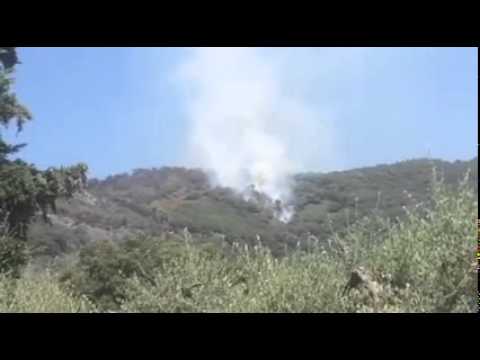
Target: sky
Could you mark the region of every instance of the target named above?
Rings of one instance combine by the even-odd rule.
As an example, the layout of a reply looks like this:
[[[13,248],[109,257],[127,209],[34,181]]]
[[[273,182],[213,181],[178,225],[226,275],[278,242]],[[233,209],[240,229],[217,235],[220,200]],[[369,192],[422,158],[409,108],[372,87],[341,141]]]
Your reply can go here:
[[[294,158],[303,163],[302,171],[329,171],[371,166],[427,156],[451,161],[472,159],[477,154],[478,112],[478,53],[476,48],[270,48],[252,49],[251,53],[263,57],[261,62],[250,61],[248,67],[233,56],[218,64],[218,70],[225,73],[214,92],[209,90],[211,82],[217,79],[216,64],[196,67],[196,72],[209,71],[209,76],[181,77],[181,68],[198,57],[195,49],[182,48],[18,48],[21,65],[17,65],[15,90],[20,100],[32,111],[34,118],[18,136],[13,127],[0,130],[3,137],[12,142],[29,144],[18,156],[42,168],[73,164],[82,161],[89,165],[91,177],[101,178],[135,169],[168,166],[195,166],[191,151],[192,128],[204,125],[203,133],[211,132],[211,139],[222,136],[223,127],[216,128],[210,123],[198,123],[191,105],[196,92],[209,92],[209,111],[214,111],[218,94],[229,79],[254,79],[270,69],[276,68],[275,83],[281,90],[281,98],[288,102],[290,98],[308,109],[310,126],[296,126],[295,121],[304,125],[303,112],[291,112],[288,125],[292,131],[291,144],[284,149],[297,153]],[[243,110],[242,92],[228,98],[235,112]],[[216,62],[215,57],[204,56],[201,60]],[[303,154],[310,160],[302,162]],[[201,79],[203,86],[195,86]],[[236,62],[231,68],[228,61]],[[230,76],[230,72],[242,76]]]

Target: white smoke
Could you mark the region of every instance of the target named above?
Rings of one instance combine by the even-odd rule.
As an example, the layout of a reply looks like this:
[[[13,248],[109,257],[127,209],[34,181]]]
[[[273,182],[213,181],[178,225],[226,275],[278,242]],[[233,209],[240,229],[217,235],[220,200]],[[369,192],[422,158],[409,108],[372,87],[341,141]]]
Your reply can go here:
[[[292,195],[291,174],[318,166],[319,160],[333,157],[334,152],[332,128],[318,112],[295,94],[295,82],[283,75],[288,74],[288,61],[279,61],[282,51],[277,49],[269,58],[267,49],[249,48],[199,48],[189,49],[190,53],[178,69],[178,78],[187,97],[188,136],[190,165],[213,170],[215,177],[211,180],[219,185],[233,188],[244,195],[246,199],[252,199],[251,186],[256,191],[267,195],[277,207],[273,209],[278,219],[287,223],[293,215],[293,207],[289,205]]]

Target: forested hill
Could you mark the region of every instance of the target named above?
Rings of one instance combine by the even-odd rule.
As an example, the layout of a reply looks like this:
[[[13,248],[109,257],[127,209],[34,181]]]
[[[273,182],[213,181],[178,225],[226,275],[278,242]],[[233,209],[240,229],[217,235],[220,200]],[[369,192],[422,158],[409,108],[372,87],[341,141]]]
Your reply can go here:
[[[90,180],[87,191],[68,201],[58,200],[58,213],[50,216],[53,225],[46,224],[39,219],[30,229],[30,240],[38,252],[48,255],[56,255],[74,250],[92,241],[109,238],[119,241],[136,233],[153,234],[161,239],[181,234],[185,226],[200,239],[233,242],[254,242],[258,234],[264,244],[279,249],[286,245],[294,245],[312,236],[322,240],[327,239],[333,232],[341,232],[350,222],[376,211],[392,219],[403,214],[402,207],[413,202],[428,202],[433,167],[444,176],[446,183],[453,186],[463,178],[468,168],[472,171],[470,179],[472,185],[477,191],[478,157],[470,161],[447,162],[439,160],[422,159],[403,161],[398,163],[323,174],[313,173],[295,175],[295,215],[290,223],[284,224],[275,219],[271,211],[253,203],[244,201],[229,188],[210,188],[206,174],[200,170],[180,168],[140,169],[128,174],[115,175],[102,180]]]

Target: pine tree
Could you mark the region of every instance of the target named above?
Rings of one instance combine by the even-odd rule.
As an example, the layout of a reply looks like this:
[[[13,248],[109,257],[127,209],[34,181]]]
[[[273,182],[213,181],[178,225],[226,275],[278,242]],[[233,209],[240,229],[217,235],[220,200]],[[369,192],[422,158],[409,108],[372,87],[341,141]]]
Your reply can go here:
[[[20,159],[11,160],[12,156],[25,146],[25,144],[18,144],[14,145],[6,143],[2,138],[0,133],[0,220],[8,230],[8,234],[12,239],[27,241],[28,226],[37,214],[41,214],[44,220],[48,222],[48,214],[49,210],[56,212],[55,200],[60,197],[72,197],[75,192],[80,191],[86,186],[87,179],[86,174],[88,169],[86,164],[81,163],[74,166],[39,170],[33,165],[27,163]],[[15,47],[0,47],[0,127],[8,127],[10,123],[15,123],[18,132],[21,132],[26,122],[32,120],[32,116],[28,109],[18,101],[16,94],[11,90],[14,80],[13,76],[16,66],[19,62]]]

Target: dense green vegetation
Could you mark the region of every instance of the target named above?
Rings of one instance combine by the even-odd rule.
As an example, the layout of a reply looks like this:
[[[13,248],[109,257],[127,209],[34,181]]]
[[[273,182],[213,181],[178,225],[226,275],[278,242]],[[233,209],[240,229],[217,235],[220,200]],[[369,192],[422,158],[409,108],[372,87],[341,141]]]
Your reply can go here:
[[[11,160],[11,157],[27,144],[8,144],[2,138],[0,132],[0,231],[2,235],[0,243],[0,273],[8,273],[14,276],[18,275],[20,269],[26,262],[26,242],[29,228],[37,213],[41,212],[43,221],[48,222],[48,210],[56,212],[56,199],[62,197],[70,198],[85,186],[87,181],[86,175],[87,167],[84,163],[71,167],[58,169],[52,168],[42,171],[20,159]],[[20,104],[13,90],[15,66],[19,63],[15,47],[0,47],[0,125],[7,128],[12,122],[16,122],[17,132],[22,131],[24,124],[33,117],[26,107]]]
[[[118,243],[108,241],[96,243],[82,249],[76,257],[65,258],[44,271],[33,271],[27,267],[20,279],[2,278],[0,282],[0,311],[45,311],[74,312],[78,311],[147,312],[476,312],[478,276],[475,259],[477,198],[466,180],[456,189],[450,189],[438,180],[433,187],[432,204],[428,207],[419,204],[406,207],[404,220],[397,222],[388,221],[381,217],[372,217],[360,219],[348,227],[343,235],[334,236],[325,244],[315,241],[284,256],[274,256],[268,248],[260,244],[253,246],[238,244],[231,246],[196,242],[187,231],[182,238],[160,239],[142,236]]]
[[[0,219],[7,224],[11,237],[20,240],[26,240],[29,226],[38,211],[41,211],[44,221],[48,220],[47,213],[49,209],[56,211],[56,198],[61,197],[72,197],[74,193],[86,185],[86,177],[87,167],[84,163],[72,167],[56,169],[52,168],[42,171],[19,159],[13,160],[9,158],[27,144],[18,144],[14,145],[6,143],[2,138],[0,132]],[[33,117],[26,107],[20,104],[13,90],[15,66],[19,63],[15,47],[0,47],[0,125],[7,128],[11,122],[15,122],[18,132],[22,131],[24,124]]]

